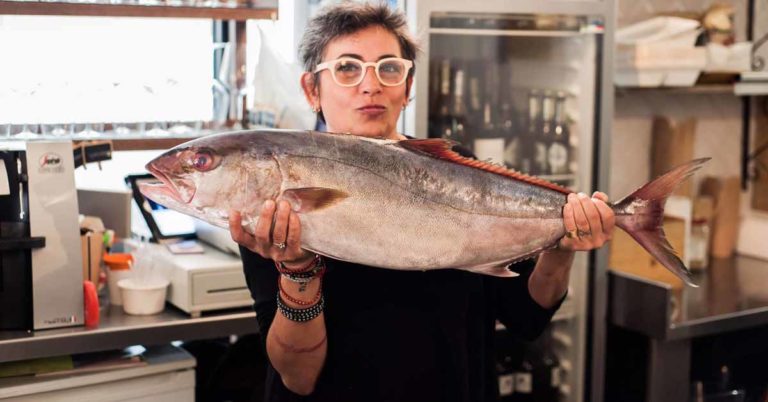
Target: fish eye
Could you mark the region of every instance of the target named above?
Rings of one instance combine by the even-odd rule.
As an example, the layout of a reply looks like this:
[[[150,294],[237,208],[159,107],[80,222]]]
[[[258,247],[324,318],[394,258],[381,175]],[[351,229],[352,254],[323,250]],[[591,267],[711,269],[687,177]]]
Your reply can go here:
[[[191,163],[192,167],[198,171],[204,172],[210,170],[214,168],[214,156],[210,152],[206,151],[198,151],[193,155],[191,159]]]

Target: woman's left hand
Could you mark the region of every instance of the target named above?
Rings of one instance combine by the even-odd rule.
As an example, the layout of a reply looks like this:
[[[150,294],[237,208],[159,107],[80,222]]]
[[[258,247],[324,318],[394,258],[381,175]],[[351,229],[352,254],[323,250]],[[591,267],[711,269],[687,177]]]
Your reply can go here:
[[[572,193],[568,195],[567,202],[563,209],[563,219],[567,234],[559,242],[559,249],[574,251],[587,251],[601,247],[612,238],[615,220],[613,210],[607,205],[608,199],[607,195],[601,192],[595,192],[590,199],[585,193]]]

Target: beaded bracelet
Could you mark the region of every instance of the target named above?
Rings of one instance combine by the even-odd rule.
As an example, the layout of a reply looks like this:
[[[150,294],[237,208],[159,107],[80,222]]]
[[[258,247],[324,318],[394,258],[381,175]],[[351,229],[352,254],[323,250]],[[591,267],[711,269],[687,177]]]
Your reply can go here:
[[[279,292],[277,293],[277,308],[283,316],[292,321],[297,322],[306,322],[318,317],[324,308],[324,299],[322,295],[317,303],[310,307],[302,309],[291,308],[284,303]]]
[[[287,293],[282,287],[280,278],[278,278],[278,288],[283,298],[290,302],[303,306],[308,306],[316,304],[319,300],[322,294],[322,281],[321,283],[317,293],[314,298],[310,301],[306,301],[294,298]],[[303,291],[300,286],[299,292]],[[322,279],[320,277],[320,282]]]

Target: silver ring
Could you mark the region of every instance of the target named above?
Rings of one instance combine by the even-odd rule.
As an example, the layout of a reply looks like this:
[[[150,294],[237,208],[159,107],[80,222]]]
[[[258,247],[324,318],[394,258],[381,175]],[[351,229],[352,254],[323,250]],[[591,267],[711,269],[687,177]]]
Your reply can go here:
[[[285,249],[286,248],[286,244],[283,242],[279,242],[281,243],[274,243],[274,246],[281,250]]]

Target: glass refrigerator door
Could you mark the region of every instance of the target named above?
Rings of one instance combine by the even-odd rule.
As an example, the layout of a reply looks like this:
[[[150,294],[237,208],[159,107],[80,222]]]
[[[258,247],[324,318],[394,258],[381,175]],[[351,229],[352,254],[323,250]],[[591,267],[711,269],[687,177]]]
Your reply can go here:
[[[414,129],[422,128],[421,136],[452,139],[470,149],[480,159],[538,176],[578,191],[588,191],[592,186],[593,147],[596,128],[596,105],[598,101],[599,51],[603,26],[600,17],[564,15],[432,12],[429,17],[427,56],[419,68],[427,68],[428,74],[416,76],[427,80],[425,95],[416,95],[417,102],[426,102],[426,116],[416,116],[427,125],[416,124]],[[511,400],[527,400],[531,392],[538,393],[533,400],[581,401],[583,394],[587,308],[587,287],[588,263],[586,253],[579,253],[572,271],[571,286],[568,297],[544,336],[528,349],[537,351],[519,362],[499,354],[500,392]],[[541,375],[541,367],[550,367]]]

